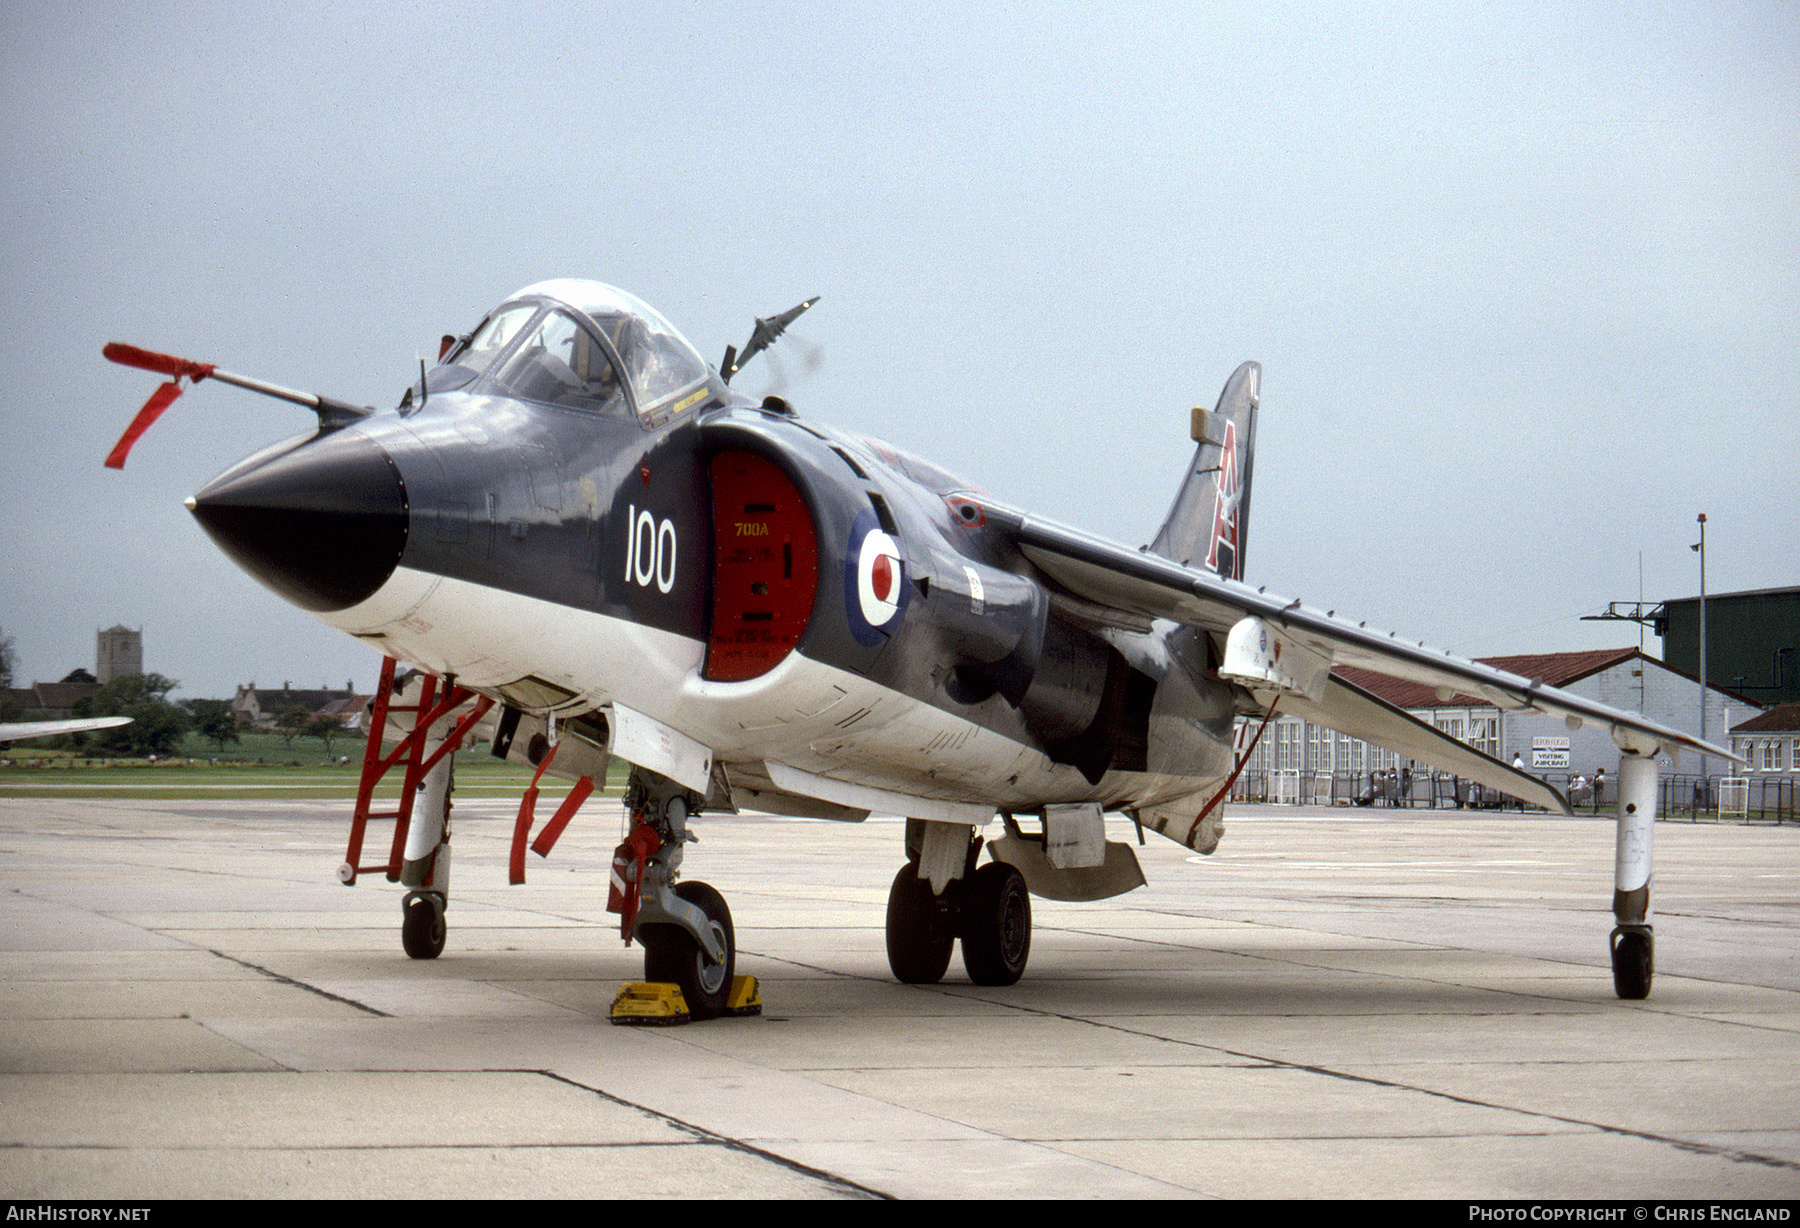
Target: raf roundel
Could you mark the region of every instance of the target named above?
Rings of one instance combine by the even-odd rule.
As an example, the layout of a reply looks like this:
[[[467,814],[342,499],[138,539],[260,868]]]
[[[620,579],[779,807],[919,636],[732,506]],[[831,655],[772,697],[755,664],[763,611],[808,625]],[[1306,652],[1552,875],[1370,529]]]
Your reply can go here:
[[[849,626],[857,642],[865,646],[873,646],[892,633],[906,602],[907,592],[905,560],[898,542],[880,528],[872,509],[865,509],[858,516],[852,529],[846,559],[846,603]]]

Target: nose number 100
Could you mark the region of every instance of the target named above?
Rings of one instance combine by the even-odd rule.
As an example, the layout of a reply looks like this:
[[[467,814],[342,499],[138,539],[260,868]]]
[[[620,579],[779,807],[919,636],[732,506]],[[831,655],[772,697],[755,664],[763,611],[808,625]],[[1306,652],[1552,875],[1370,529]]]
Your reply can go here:
[[[649,510],[639,510],[630,504],[627,520],[628,529],[624,574],[626,582],[647,588],[653,581],[659,591],[666,594],[672,590],[676,575],[677,539],[675,527],[669,519],[657,520]]]

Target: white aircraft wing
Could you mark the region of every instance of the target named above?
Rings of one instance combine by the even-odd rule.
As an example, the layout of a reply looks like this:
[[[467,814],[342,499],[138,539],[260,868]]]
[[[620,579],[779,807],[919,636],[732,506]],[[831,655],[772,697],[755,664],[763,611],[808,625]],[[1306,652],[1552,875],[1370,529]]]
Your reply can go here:
[[[1572,813],[1567,799],[1551,786],[1450,736],[1339,676],[1331,675],[1324,695],[1316,702],[1301,694],[1287,693],[1280,701],[1281,710],[1414,758],[1547,810]]]
[[[132,717],[105,717],[104,718],[74,719],[0,724],[0,743],[97,730],[130,724]]]
[[[1023,554],[1049,578],[1082,600],[1124,613],[1121,624],[1166,618],[1220,634],[1227,642],[1220,675],[1245,686],[1267,703],[1279,695],[1281,709],[1362,739],[1394,749],[1531,802],[1566,812],[1566,800],[1540,781],[1447,736],[1333,674],[1331,666],[1348,665],[1431,686],[1442,699],[1467,693],[1507,710],[1534,710],[1562,717],[1572,729],[1593,721],[1604,726],[1621,749],[1646,754],[1682,748],[1741,762],[1733,752],[1647,718],[1447,653],[1206,571],[1197,570],[984,500],[987,516],[1011,532]]]

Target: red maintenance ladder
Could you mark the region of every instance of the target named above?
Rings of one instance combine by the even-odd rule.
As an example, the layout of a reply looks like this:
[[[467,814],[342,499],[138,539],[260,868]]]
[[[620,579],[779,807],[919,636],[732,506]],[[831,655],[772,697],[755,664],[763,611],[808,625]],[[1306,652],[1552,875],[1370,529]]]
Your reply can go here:
[[[397,661],[386,656],[371,710],[365,752],[345,862],[337,873],[344,885],[353,885],[359,873],[383,871],[390,882],[399,880],[415,801],[426,775],[457,747],[495,702],[430,674],[420,674],[420,689],[415,703],[395,703],[394,683]],[[387,861],[359,864],[370,819],[393,819],[395,826]],[[374,788],[404,759],[403,780],[397,810],[374,810]],[[471,699],[476,700],[433,753],[425,755],[425,746],[431,727]],[[382,739],[391,715],[411,715],[411,729],[389,752],[382,754]]]

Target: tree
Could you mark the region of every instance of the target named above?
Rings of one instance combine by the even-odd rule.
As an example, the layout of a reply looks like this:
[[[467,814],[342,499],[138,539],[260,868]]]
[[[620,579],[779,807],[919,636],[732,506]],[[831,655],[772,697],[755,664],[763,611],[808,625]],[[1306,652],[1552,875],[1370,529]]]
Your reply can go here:
[[[0,633],[0,691],[11,691],[16,658],[13,637],[9,634]],[[0,721],[13,721],[18,719],[21,714],[21,706],[8,694],[0,696]]]
[[[214,743],[222,754],[227,743],[237,743],[241,740],[236,720],[227,701],[215,699],[191,699],[183,702],[182,706],[188,714],[192,729]]]
[[[331,755],[333,741],[344,733],[341,723],[334,717],[321,715],[310,718],[302,731],[303,736],[320,738],[325,744],[327,756]]]
[[[85,735],[91,746],[105,753],[127,756],[166,755],[176,753],[189,727],[189,716],[179,707],[169,702],[165,696],[180,684],[159,674],[125,675],[110,682],[94,695],[76,702],[76,715],[110,716],[121,715],[131,717],[133,724]]]
[[[292,751],[294,737],[302,735],[311,719],[311,715],[303,708],[297,705],[287,705],[280,709],[275,718],[274,730],[282,737],[287,750]]]

